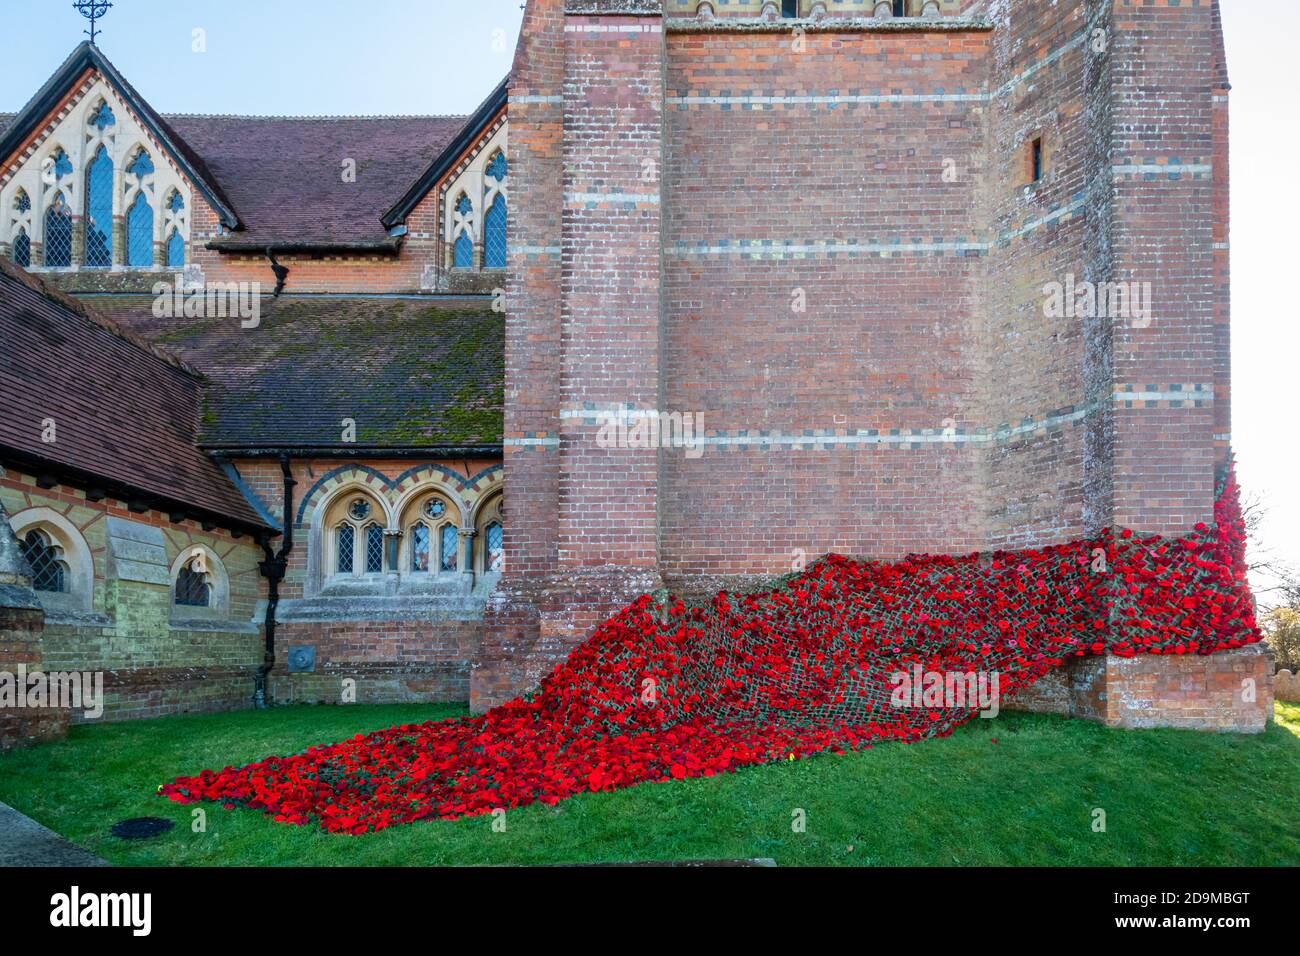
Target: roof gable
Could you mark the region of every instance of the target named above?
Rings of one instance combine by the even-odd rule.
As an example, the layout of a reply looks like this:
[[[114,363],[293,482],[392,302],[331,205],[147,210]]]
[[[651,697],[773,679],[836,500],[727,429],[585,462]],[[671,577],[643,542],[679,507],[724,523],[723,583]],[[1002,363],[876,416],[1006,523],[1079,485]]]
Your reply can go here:
[[[240,229],[242,223],[231,202],[202,158],[127,82],[96,46],[88,42],[82,42],[0,134],[0,161],[9,167],[26,159],[39,147],[41,134],[51,127],[50,116],[58,111],[87,82],[88,74],[95,73],[102,77],[197,190],[205,197],[227,229]]]
[[[414,209],[455,165],[462,155],[475,144],[501,111],[507,107],[510,76],[508,75],[469,118],[455,137],[438,155],[397,203],[392,206],[381,218],[383,225],[390,229],[401,225]]]

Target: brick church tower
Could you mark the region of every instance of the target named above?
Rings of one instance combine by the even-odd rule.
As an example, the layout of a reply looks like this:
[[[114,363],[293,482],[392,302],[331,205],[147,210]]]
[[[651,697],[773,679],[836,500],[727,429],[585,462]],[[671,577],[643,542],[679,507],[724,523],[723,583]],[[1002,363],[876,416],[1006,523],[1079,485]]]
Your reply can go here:
[[[508,275],[504,454],[510,525],[505,574],[488,603],[484,639],[471,676],[472,705],[481,710],[530,687],[604,618],[638,594],[665,586],[686,593],[784,573],[827,551],[889,560],[911,552],[969,552],[1066,542],[1110,525],[1176,536],[1213,517],[1214,490],[1230,459],[1228,292],[1228,88],[1217,0],[1177,4],[1145,0],[715,3],[684,0],[528,0],[509,93],[513,209]],[[1197,660],[1090,661],[1049,680],[1029,704],[1119,724],[1262,728],[1263,708],[1238,701],[1240,677],[1270,671],[1257,647]],[[704,432],[693,447],[601,441],[601,428],[619,416],[693,416]]]

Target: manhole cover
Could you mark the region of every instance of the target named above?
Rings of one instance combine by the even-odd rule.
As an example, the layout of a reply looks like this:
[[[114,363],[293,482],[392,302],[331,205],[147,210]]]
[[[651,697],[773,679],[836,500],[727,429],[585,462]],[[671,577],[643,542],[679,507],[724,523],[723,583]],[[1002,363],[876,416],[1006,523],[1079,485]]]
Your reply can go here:
[[[163,818],[153,817],[143,817],[125,820],[114,824],[111,829],[112,835],[125,840],[138,840],[151,838],[162,834],[174,828],[174,822]]]

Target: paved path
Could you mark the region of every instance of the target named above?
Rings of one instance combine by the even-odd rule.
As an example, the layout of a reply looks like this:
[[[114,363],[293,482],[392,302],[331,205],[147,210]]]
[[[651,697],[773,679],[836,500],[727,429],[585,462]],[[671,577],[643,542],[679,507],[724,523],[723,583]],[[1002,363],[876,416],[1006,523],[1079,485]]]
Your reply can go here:
[[[0,802],[0,867],[102,867],[110,864],[4,804]]]

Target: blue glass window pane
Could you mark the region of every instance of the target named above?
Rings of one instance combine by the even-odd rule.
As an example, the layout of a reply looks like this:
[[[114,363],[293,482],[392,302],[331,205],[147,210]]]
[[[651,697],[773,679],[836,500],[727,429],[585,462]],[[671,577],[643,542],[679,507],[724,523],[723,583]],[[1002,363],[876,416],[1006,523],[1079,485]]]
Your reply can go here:
[[[473,268],[473,244],[467,232],[463,232],[456,241],[454,248],[454,256],[453,265],[457,268]]]
[[[179,268],[185,266],[185,250],[184,241],[180,234],[179,230],[173,229],[167,244],[167,266]]]
[[[71,162],[64,150],[60,149],[53,157],[53,165],[51,167],[56,179],[62,178],[70,174],[73,169]]]
[[[145,198],[144,193],[140,191],[128,212],[127,219],[127,264],[132,267],[141,268],[153,267],[153,212]]]
[[[141,148],[126,168],[127,173],[141,179],[155,171],[155,167],[146,151]]]
[[[505,268],[507,256],[507,203],[504,195],[499,194],[485,217],[485,268]]]
[[[337,573],[344,574],[349,574],[353,572],[355,539],[354,531],[352,527],[345,525],[338,528],[336,540],[337,566]]]
[[[15,264],[26,269],[30,266],[30,240],[25,231],[20,231],[15,240],[13,246],[13,260]]]
[[[178,191],[173,191],[168,203],[168,208],[173,211],[179,211],[185,208],[183,198]]]
[[[383,569],[384,536],[381,528],[376,525],[370,525],[366,530],[366,573],[381,573]]]
[[[458,200],[456,208],[456,211],[463,216],[469,214],[472,210],[472,205],[468,197],[463,194]]]
[[[500,182],[505,180],[507,172],[507,162],[503,152],[498,152],[489,164],[486,170],[486,175],[493,178]]]
[[[46,213],[45,222],[44,265],[48,267],[66,267],[71,265],[72,233],[72,220],[62,193],[58,193]]]
[[[16,199],[15,208],[20,212],[26,212],[31,210],[31,202],[29,197],[25,191],[20,191]]]
[[[34,530],[27,534],[20,546],[23,554],[31,568],[33,577],[33,588],[38,591],[49,592],[64,592],[66,588],[65,566],[61,560],[60,550],[42,532]]]
[[[453,525],[444,525],[441,530],[441,545],[440,570],[455,572],[458,566],[458,546],[459,536],[456,529]]]
[[[86,221],[86,266],[90,268],[107,268],[111,265],[112,253],[112,202],[113,172],[112,163],[106,149],[101,145],[87,171],[86,209],[88,213]]]
[[[422,524],[417,526],[413,529],[412,544],[412,571],[429,571],[430,547],[430,539],[428,527]]]
[[[193,568],[194,561],[181,569],[178,575],[175,590],[175,604],[182,606],[207,607],[210,603],[211,590],[205,575]]]
[[[89,117],[89,125],[102,131],[115,123],[115,117],[107,102],[100,104],[93,114]]]
[[[486,571],[502,571],[504,564],[503,529],[499,523],[494,522],[486,528]]]

